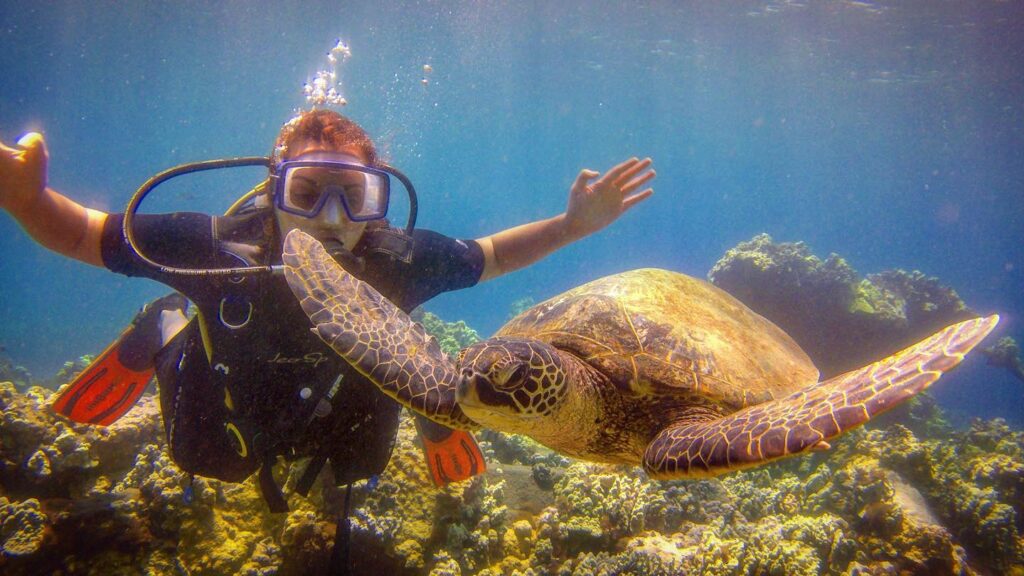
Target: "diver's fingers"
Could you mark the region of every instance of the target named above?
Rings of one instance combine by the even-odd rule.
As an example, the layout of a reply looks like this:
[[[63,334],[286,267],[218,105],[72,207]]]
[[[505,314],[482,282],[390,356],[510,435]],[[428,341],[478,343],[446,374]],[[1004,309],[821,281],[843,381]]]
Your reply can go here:
[[[47,162],[48,154],[44,138],[39,132],[28,132],[18,140],[17,145],[23,149],[25,161],[29,166],[41,166],[44,170]]]
[[[656,173],[653,169],[644,173],[639,177],[633,179],[626,182],[621,188],[623,195],[627,195],[651,180],[656,177]]]
[[[601,179],[601,183],[609,183],[613,184],[624,174],[638,163],[641,161],[637,158],[633,157],[613,167],[606,172]]]
[[[16,148],[9,147],[2,141],[0,141],[0,151],[7,152],[19,152],[33,146],[37,143],[41,143],[45,146],[45,139],[39,132],[27,132],[19,138],[14,145],[18,147]]]
[[[623,186],[640,173],[651,165],[652,161],[649,157],[642,160],[638,160],[614,180],[614,184],[618,186]]]
[[[18,145],[14,144],[15,147],[8,146],[1,141],[0,142],[0,167],[5,168],[5,177],[9,177],[10,175],[6,173],[6,169],[13,169],[14,166],[21,162],[24,155],[23,150],[17,147]]]
[[[628,197],[623,200],[622,206],[624,212],[637,204],[650,197],[653,193],[653,188],[648,188],[634,195]]]
[[[582,169],[579,173],[573,185],[573,189],[585,189],[588,185],[591,179],[599,175],[599,172],[588,169]]]
[[[12,147],[7,145],[2,141],[0,141],[0,152],[2,152],[5,157],[13,157],[16,153],[20,153],[21,150],[16,143]]]

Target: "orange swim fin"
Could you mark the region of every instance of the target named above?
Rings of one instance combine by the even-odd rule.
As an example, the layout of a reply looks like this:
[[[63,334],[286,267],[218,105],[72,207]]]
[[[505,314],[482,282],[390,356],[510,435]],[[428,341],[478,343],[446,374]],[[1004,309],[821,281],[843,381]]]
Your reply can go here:
[[[468,479],[486,471],[485,460],[474,438],[470,432],[448,428],[416,414],[414,419],[423,445],[425,454],[434,484],[439,487],[449,483]]]
[[[54,411],[75,422],[98,425],[109,425],[129,411],[140,397],[155,372],[152,366],[139,371],[129,368],[123,364],[119,355],[121,345],[134,329],[132,325],[127,329],[111,344],[80,374],[62,392],[52,406]]]
[[[150,302],[137,313],[131,324],[61,393],[53,404],[53,410],[75,422],[98,425],[109,425],[121,417],[133,407],[154,375],[154,358],[162,346],[161,338],[160,317],[163,311],[180,310],[183,314],[188,305],[187,298],[175,292]]]

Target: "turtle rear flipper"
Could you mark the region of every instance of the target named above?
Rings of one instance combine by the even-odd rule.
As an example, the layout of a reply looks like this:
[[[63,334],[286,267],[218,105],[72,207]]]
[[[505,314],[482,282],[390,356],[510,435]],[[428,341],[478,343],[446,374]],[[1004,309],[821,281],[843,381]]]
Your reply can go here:
[[[704,422],[673,425],[659,433],[648,446],[644,458],[644,467],[653,478],[706,477],[752,466],[812,449],[827,449],[827,441],[892,408],[927,388],[945,372],[952,368],[994,328],[1000,318],[994,315],[967,321],[948,327],[919,343],[878,362],[819,383],[783,398],[743,409],[725,417]]]
[[[283,259],[286,280],[314,326],[314,330],[331,348],[388,395],[414,411],[450,428],[473,430],[479,428],[461,410],[456,402],[455,389],[458,379],[457,369],[444,354],[436,341],[404,312],[368,284],[349,274],[327,252],[319,241],[296,228],[287,234],[284,244]]]

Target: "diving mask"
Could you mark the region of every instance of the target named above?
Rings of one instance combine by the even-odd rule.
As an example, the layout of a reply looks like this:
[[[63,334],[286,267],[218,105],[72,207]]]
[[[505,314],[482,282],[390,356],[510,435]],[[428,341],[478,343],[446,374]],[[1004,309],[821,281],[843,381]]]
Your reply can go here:
[[[276,207],[285,212],[307,218],[315,218],[326,204],[331,196],[337,197],[351,222],[359,222],[380,219],[386,216],[389,202],[391,173],[388,169],[366,166],[353,156],[334,153],[314,153],[278,163],[274,171],[274,195]]]
[[[252,206],[254,199],[269,189],[274,191],[275,198],[282,196],[286,189],[280,177],[286,175],[286,164],[330,164],[327,168],[338,169],[353,168],[362,174],[375,175],[386,183],[381,197],[379,181],[371,182],[375,199],[367,201],[365,195],[358,206],[352,197],[346,198],[343,193],[344,187],[325,190],[323,194],[305,202],[292,197],[281,209],[298,215],[318,213],[333,193],[337,194],[352,220],[370,220],[383,217],[387,211],[392,176],[400,182],[408,195],[409,205],[408,220],[402,234],[407,240],[413,236],[418,210],[418,201],[413,184],[402,172],[390,166],[370,167],[363,165],[354,157],[336,153],[317,153],[300,156],[294,160],[274,164],[273,159],[265,157],[240,157],[183,164],[163,171],[150,178],[135,191],[128,203],[124,217],[124,237],[130,248],[140,260],[155,270],[165,273],[186,276],[235,276],[243,274],[281,273],[283,269],[280,265],[265,265],[202,269],[194,269],[169,266],[153,260],[143,252],[136,238],[134,224],[139,206],[155,187],[169,180],[183,175],[206,171],[249,166],[263,166],[271,168],[271,178],[259,184],[236,201],[227,212],[233,214]],[[357,214],[358,218],[352,217],[351,211]],[[406,250],[412,245],[406,242]]]

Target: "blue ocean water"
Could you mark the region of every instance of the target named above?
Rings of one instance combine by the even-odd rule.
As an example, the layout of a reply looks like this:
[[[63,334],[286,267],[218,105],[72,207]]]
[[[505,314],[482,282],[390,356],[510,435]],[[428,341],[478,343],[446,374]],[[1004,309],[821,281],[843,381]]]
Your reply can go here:
[[[582,167],[603,170],[631,155],[651,156],[658,172],[654,196],[609,228],[517,273],[433,300],[427,309],[490,333],[504,322],[512,302],[525,296],[540,300],[584,281],[629,268],[654,265],[703,277],[726,249],[763,231],[780,241],[806,241],[818,255],[838,252],[863,274],[893,267],[921,270],[953,286],[974,310],[1003,314],[1002,334],[1024,338],[1024,4],[992,1],[828,2],[379,2],[152,2],[0,2],[0,139],[9,144],[28,129],[44,131],[50,148],[50,184],[86,205],[120,212],[137,186],[157,171],[187,161],[268,153],[279,126],[304,104],[301,86],[325,65],[325,53],[342,37],[352,48],[352,58],[340,69],[347,114],[369,129],[391,162],[412,177],[420,194],[420,226],[469,239],[563,211],[570,184]],[[0,341],[9,356],[39,377],[51,376],[66,360],[97,351],[118,333],[142,304],[167,290],[149,281],[125,278],[56,256],[36,246],[5,213],[0,221]],[[999,415],[1024,423],[1024,386],[976,358],[935,387],[940,400],[966,417]],[[161,197],[160,209],[220,212],[260,177],[253,173]]]

